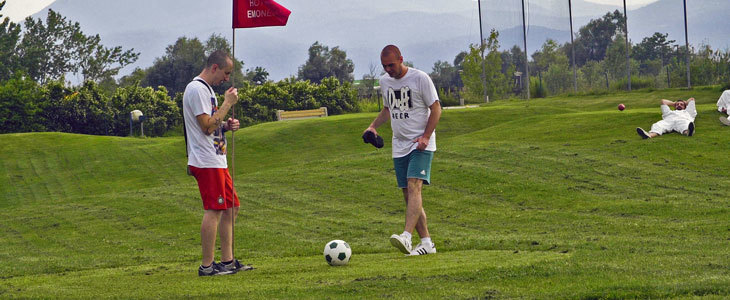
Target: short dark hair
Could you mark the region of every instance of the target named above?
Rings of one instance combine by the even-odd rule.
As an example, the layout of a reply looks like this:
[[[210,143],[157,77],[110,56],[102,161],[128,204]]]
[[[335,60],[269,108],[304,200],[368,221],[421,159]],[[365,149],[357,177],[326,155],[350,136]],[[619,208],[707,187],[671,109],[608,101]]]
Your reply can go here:
[[[209,68],[216,64],[221,68],[228,65],[228,61],[230,58],[230,56],[226,51],[222,50],[216,50],[209,55],[207,59],[206,68]]]
[[[393,55],[394,53],[397,58],[402,56],[402,55],[398,47],[394,45],[386,45],[381,52],[381,56],[387,56],[385,55],[392,53]]]

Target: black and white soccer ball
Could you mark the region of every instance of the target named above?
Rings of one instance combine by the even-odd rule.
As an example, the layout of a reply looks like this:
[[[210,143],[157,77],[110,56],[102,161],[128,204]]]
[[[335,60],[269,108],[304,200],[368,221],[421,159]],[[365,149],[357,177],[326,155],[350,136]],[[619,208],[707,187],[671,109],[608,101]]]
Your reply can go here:
[[[351,255],[351,249],[348,243],[344,241],[340,240],[332,240],[325,245],[324,249],[323,254],[328,264],[332,266],[338,266],[345,265],[349,262]]]

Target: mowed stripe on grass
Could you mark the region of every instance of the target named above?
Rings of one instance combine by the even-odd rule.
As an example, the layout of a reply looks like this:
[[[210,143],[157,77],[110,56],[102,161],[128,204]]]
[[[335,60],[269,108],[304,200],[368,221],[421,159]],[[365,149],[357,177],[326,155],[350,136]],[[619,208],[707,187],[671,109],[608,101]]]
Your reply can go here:
[[[561,97],[524,101],[499,101],[480,108],[445,111],[437,130],[438,149],[433,164],[432,185],[424,189],[424,201],[438,255],[406,258],[390,247],[386,237],[402,230],[404,203],[395,183],[389,145],[390,129],[386,125],[379,130],[387,145],[379,151],[361,141],[360,135],[376,114],[352,114],[321,119],[268,123],[242,129],[236,135],[236,185],[243,204],[236,228],[236,255],[259,268],[255,271],[213,279],[199,279],[195,272],[200,255],[199,234],[201,207],[194,179],[185,175],[184,140],[180,137],[143,139],[46,133],[0,135],[0,245],[0,297],[125,298],[240,297],[255,298],[410,298],[611,298],[640,297],[661,298],[703,296],[722,298],[730,295],[730,268],[727,247],[730,242],[729,205],[723,188],[728,182],[725,161],[730,128],[718,124],[714,103],[719,92],[709,87],[691,91],[675,90]],[[689,138],[674,134],[642,141],[633,130],[636,126],[648,127],[660,118],[658,103],[660,98],[687,98],[691,92],[698,102],[697,136]],[[325,242],[343,238],[354,248],[352,262],[345,268],[329,267],[320,254]],[[628,106],[622,113],[616,110],[618,102]]]

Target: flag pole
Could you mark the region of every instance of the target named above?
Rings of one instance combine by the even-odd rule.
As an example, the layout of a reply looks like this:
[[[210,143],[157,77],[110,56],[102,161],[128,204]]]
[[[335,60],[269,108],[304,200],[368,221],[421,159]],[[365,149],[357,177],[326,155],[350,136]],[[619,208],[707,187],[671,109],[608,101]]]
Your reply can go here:
[[[574,35],[573,28],[572,7],[572,1],[570,0],[568,1],[569,9],[570,26],[571,36],[571,48],[572,64],[573,74],[574,88],[574,92],[578,93],[577,78],[577,74],[575,60],[575,52]]]
[[[232,151],[231,158],[231,177],[233,193],[232,198],[233,205],[231,213],[231,245],[232,259],[236,260],[235,259],[235,203],[235,196],[236,194],[234,177],[235,175],[235,131],[231,130]],[[232,28],[232,49],[231,53],[233,66],[233,71],[230,78],[231,83],[231,87],[235,87],[235,83],[234,79],[235,71],[235,28]],[[235,120],[235,103],[231,109],[232,114],[231,118]]]
[[[526,30],[526,26],[525,7],[524,0],[521,1],[522,4],[523,38],[525,57],[525,72],[527,80],[527,85],[526,83],[527,91],[527,99],[526,106],[529,106],[530,94],[530,83],[529,66],[529,62],[527,46]]]
[[[624,26],[625,34],[626,42],[625,40],[626,46],[626,61],[627,69],[628,87],[628,91],[630,92],[632,90],[631,83],[630,57],[630,49],[628,33],[627,17],[626,0],[623,0],[624,12]]]
[[[233,67],[233,71],[230,78],[231,83],[231,87],[235,87],[235,80],[234,82],[235,74],[235,61],[236,63],[235,56],[235,27],[232,30],[232,54],[231,52]],[[233,180],[233,178],[235,171],[235,132],[231,130],[232,146],[232,173],[231,175]],[[235,119],[235,104],[231,108],[232,114],[232,118]]]
[[[688,40],[687,19],[687,18],[686,0],[683,1],[684,13],[684,27],[685,31],[686,51],[686,68],[687,76],[686,74],[687,80],[687,88],[690,89],[692,88],[691,84],[690,69],[690,52]]]

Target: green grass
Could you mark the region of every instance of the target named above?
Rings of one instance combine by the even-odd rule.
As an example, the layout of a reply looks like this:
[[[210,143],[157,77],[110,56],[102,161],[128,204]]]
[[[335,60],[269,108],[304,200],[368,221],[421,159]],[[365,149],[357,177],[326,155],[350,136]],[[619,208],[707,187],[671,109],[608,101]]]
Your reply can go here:
[[[234,179],[243,205],[236,228],[236,254],[244,263],[252,263],[259,269],[231,276],[198,278],[196,271],[200,258],[199,234],[202,208],[194,178],[184,175],[185,155],[182,136],[146,139],[46,133],[0,135],[0,298],[258,298],[263,299],[410,298],[487,299],[517,298],[564,299],[675,298],[723,299],[730,297],[730,203],[727,198],[730,128],[719,125],[715,103],[720,93],[713,87],[598,95],[579,95],[533,100],[498,101],[479,108],[445,111],[437,130],[438,149],[433,162],[432,185],[423,189],[430,230],[440,253],[423,257],[404,257],[388,244],[388,235],[402,231],[404,208],[401,192],[395,186],[389,143],[381,151],[362,143],[361,134],[376,113],[363,113],[308,120],[267,123],[243,129],[236,134]],[[647,128],[660,118],[659,99],[685,98],[691,94],[698,100],[697,136],[689,138],[674,133],[650,140],[640,140],[634,129],[638,126]],[[350,265],[329,268],[321,254],[326,241],[343,238],[354,248]],[[379,131],[388,142],[391,135],[387,123]],[[617,103],[627,104],[624,112],[616,110]]]

